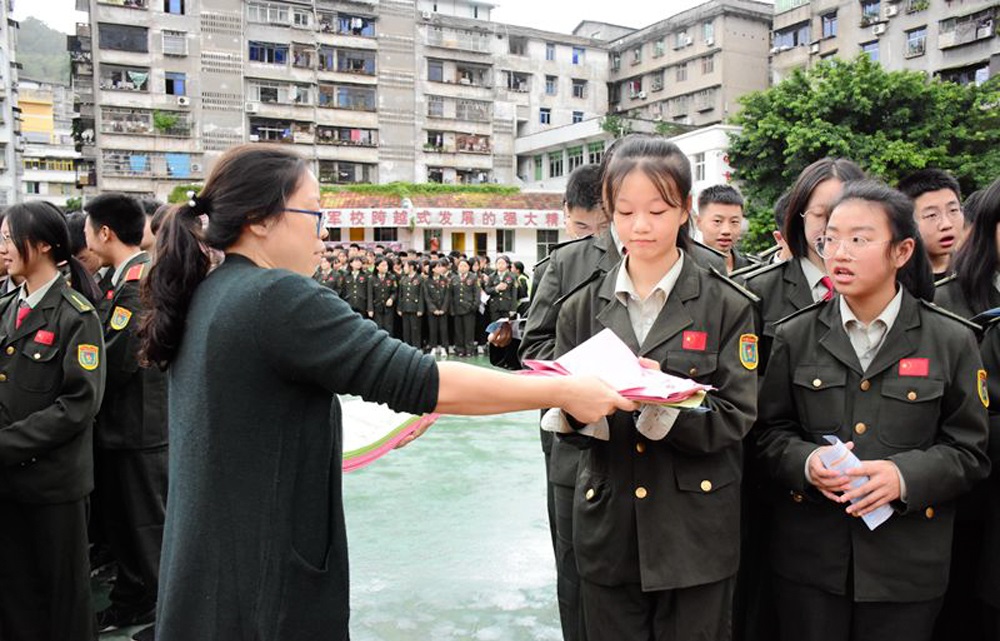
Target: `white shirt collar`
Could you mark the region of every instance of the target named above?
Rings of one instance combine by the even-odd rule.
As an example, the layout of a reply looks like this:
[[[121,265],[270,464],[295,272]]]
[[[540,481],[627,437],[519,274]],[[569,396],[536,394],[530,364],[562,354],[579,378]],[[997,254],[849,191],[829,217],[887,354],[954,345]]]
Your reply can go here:
[[[811,289],[815,289],[826,274],[821,270],[806,257],[802,257],[798,259],[805,278]]]
[[[636,292],[634,285],[627,272],[628,260],[627,255],[622,263],[617,276],[615,286],[615,295],[623,305],[627,306],[630,299],[643,302],[651,297],[657,292],[662,292],[661,300],[665,302],[678,280],[684,263],[684,254],[683,250],[678,249],[679,256],[676,262],[653,288],[645,299],[641,299]]]
[[[849,323],[857,323],[862,327],[870,327],[880,320],[885,325],[886,333],[891,329],[901,309],[903,290],[902,286],[897,285],[897,293],[878,316],[870,323],[866,325],[859,320],[850,308],[844,296],[838,297],[842,322],[846,331],[849,329]]]
[[[26,284],[20,285],[19,300],[26,301],[27,305],[33,309],[38,305],[58,279],[62,277],[61,273],[57,271],[56,276],[30,294],[26,293]]]
[[[141,249],[130,256],[116,267],[112,279],[112,286],[117,287],[123,275],[124,268],[131,261],[138,256],[144,253]]]

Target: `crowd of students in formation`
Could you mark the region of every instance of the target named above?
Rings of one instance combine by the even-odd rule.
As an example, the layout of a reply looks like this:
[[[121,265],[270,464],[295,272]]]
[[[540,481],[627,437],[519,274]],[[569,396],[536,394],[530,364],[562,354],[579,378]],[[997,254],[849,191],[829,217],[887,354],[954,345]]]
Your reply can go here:
[[[500,254],[493,263],[487,255],[469,257],[455,250],[446,255],[435,251],[424,252],[394,251],[378,244],[366,250],[353,243],[346,247],[338,247],[323,255],[313,278],[335,292],[357,312],[396,338],[438,356],[473,356],[483,351],[488,323],[527,310],[529,283],[523,263]]]
[[[935,168],[917,171],[894,187],[872,179],[852,160],[826,157],[806,167],[774,206],[775,246],[756,256],[738,250],[745,223],[741,193],[727,184],[704,189],[693,203],[691,165],[678,147],[659,136],[629,135],[612,145],[600,166],[579,167],[569,178],[564,204],[569,236],[535,267],[532,280],[510,259],[346,246],[321,256],[313,278],[387,333],[436,356],[477,354],[491,321],[526,316],[519,342],[490,338],[490,360],[513,370],[523,358],[553,359],[608,328],[650,366],[712,386],[702,408],[687,411],[648,405],[585,424],[566,410],[545,410],[540,419],[560,619],[565,641],[677,640],[892,641],[1000,639],[1000,472],[1000,400],[1000,332],[1000,180],[964,198],[954,177]],[[153,260],[147,251],[165,210],[107,193],[70,216],[43,202],[7,207],[0,225],[0,262],[8,273],[0,291],[0,637],[7,641],[91,639],[96,631],[153,621],[166,496],[166,374],[141,362],[137,336],[151,292],[140,289]],[[93,616],[88,575],[104,554],[118,568],[109,607]],[[208,200],[195,197],[179,211],[211,217]],[[889,509],[890,517],[872,530],[866,518]],[[165,333],[154,340],[163,349],[178,350]],[[204,245],[195,258],[207,273],[209,256]],[[228,246],[209,229],[208,247]],[[199,586],[239,580],[218,575]],[[185,233],[171,221],[163,234]],[[296,639],[294,620],[280,623]]]

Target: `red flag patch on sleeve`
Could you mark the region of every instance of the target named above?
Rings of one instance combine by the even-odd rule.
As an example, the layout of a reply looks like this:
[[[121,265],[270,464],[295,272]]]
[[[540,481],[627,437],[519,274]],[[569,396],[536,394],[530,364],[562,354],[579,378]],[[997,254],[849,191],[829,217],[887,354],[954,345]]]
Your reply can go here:
[[[132,266],[127,272],[125,278],[126,281],[135,281],[140,280],[144,268],[144,264],[140,263]]]
[[[700,331],[684,331],[682,337],[682,346],[684,350],[705,351],[707,342],[707,333]]]
[[[926,377],[929,375],[929,359],[925,358],[908,358],[899,360],[899,376]]]

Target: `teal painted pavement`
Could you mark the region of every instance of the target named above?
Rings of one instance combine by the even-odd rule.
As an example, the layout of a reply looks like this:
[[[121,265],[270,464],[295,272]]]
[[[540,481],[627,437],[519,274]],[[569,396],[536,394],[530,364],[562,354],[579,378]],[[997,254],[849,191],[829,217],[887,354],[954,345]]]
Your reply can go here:
[[[443,417],[420,439],[361,470],[344,475],[344,493],[351,566],[352,616],[351,641],[556,641],[561,638],[555,594],[555,574],[546,514],[543,460],[538,435],[537,412],[525,412],[497,417]],[[129,635],[119,632],[101,635],[102,641],[124,641]],[[106,588],[96,597],[102,602]]]

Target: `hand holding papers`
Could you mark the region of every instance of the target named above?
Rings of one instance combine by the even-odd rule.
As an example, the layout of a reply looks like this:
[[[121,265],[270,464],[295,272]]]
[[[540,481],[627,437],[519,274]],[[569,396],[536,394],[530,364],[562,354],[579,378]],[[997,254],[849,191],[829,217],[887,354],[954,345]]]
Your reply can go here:
[[[638,357],[609,329],[605,329],[554,361],[525,360],[523,364],[530,369],[530,374],[555,376],[578,375],[592,375],[601,379],[626,398],[642,403],[684,408],[694,408],[700,406],[706,393],[711,387],[691,380],[672,376],[661,371],[643,367]]]
[[[342,397],[341,402],[343,421],[343,470],[347,472],[359,469],[382,457],[414,433],[427,428],[439,418],[437,414],[418,416],[396,412],[383,405],[373,403],[354,397]]]
[[[840,439],[835,436],[828,435],[823,437],[831,444],[831,448],[823,448],[818,451],[818,455],[826,468],[845,474],[849,470],[860,466],[861,462],[846,446]],[[861,517],[870,530],[874,530],[891,517],[894,511],[888,505],[884,505]],[[866,476],[854,477],[851,483],[851,488],[856,488],[867,483],[870,478]],[[855,499],[850,502],[854,503],[861,499]]]

